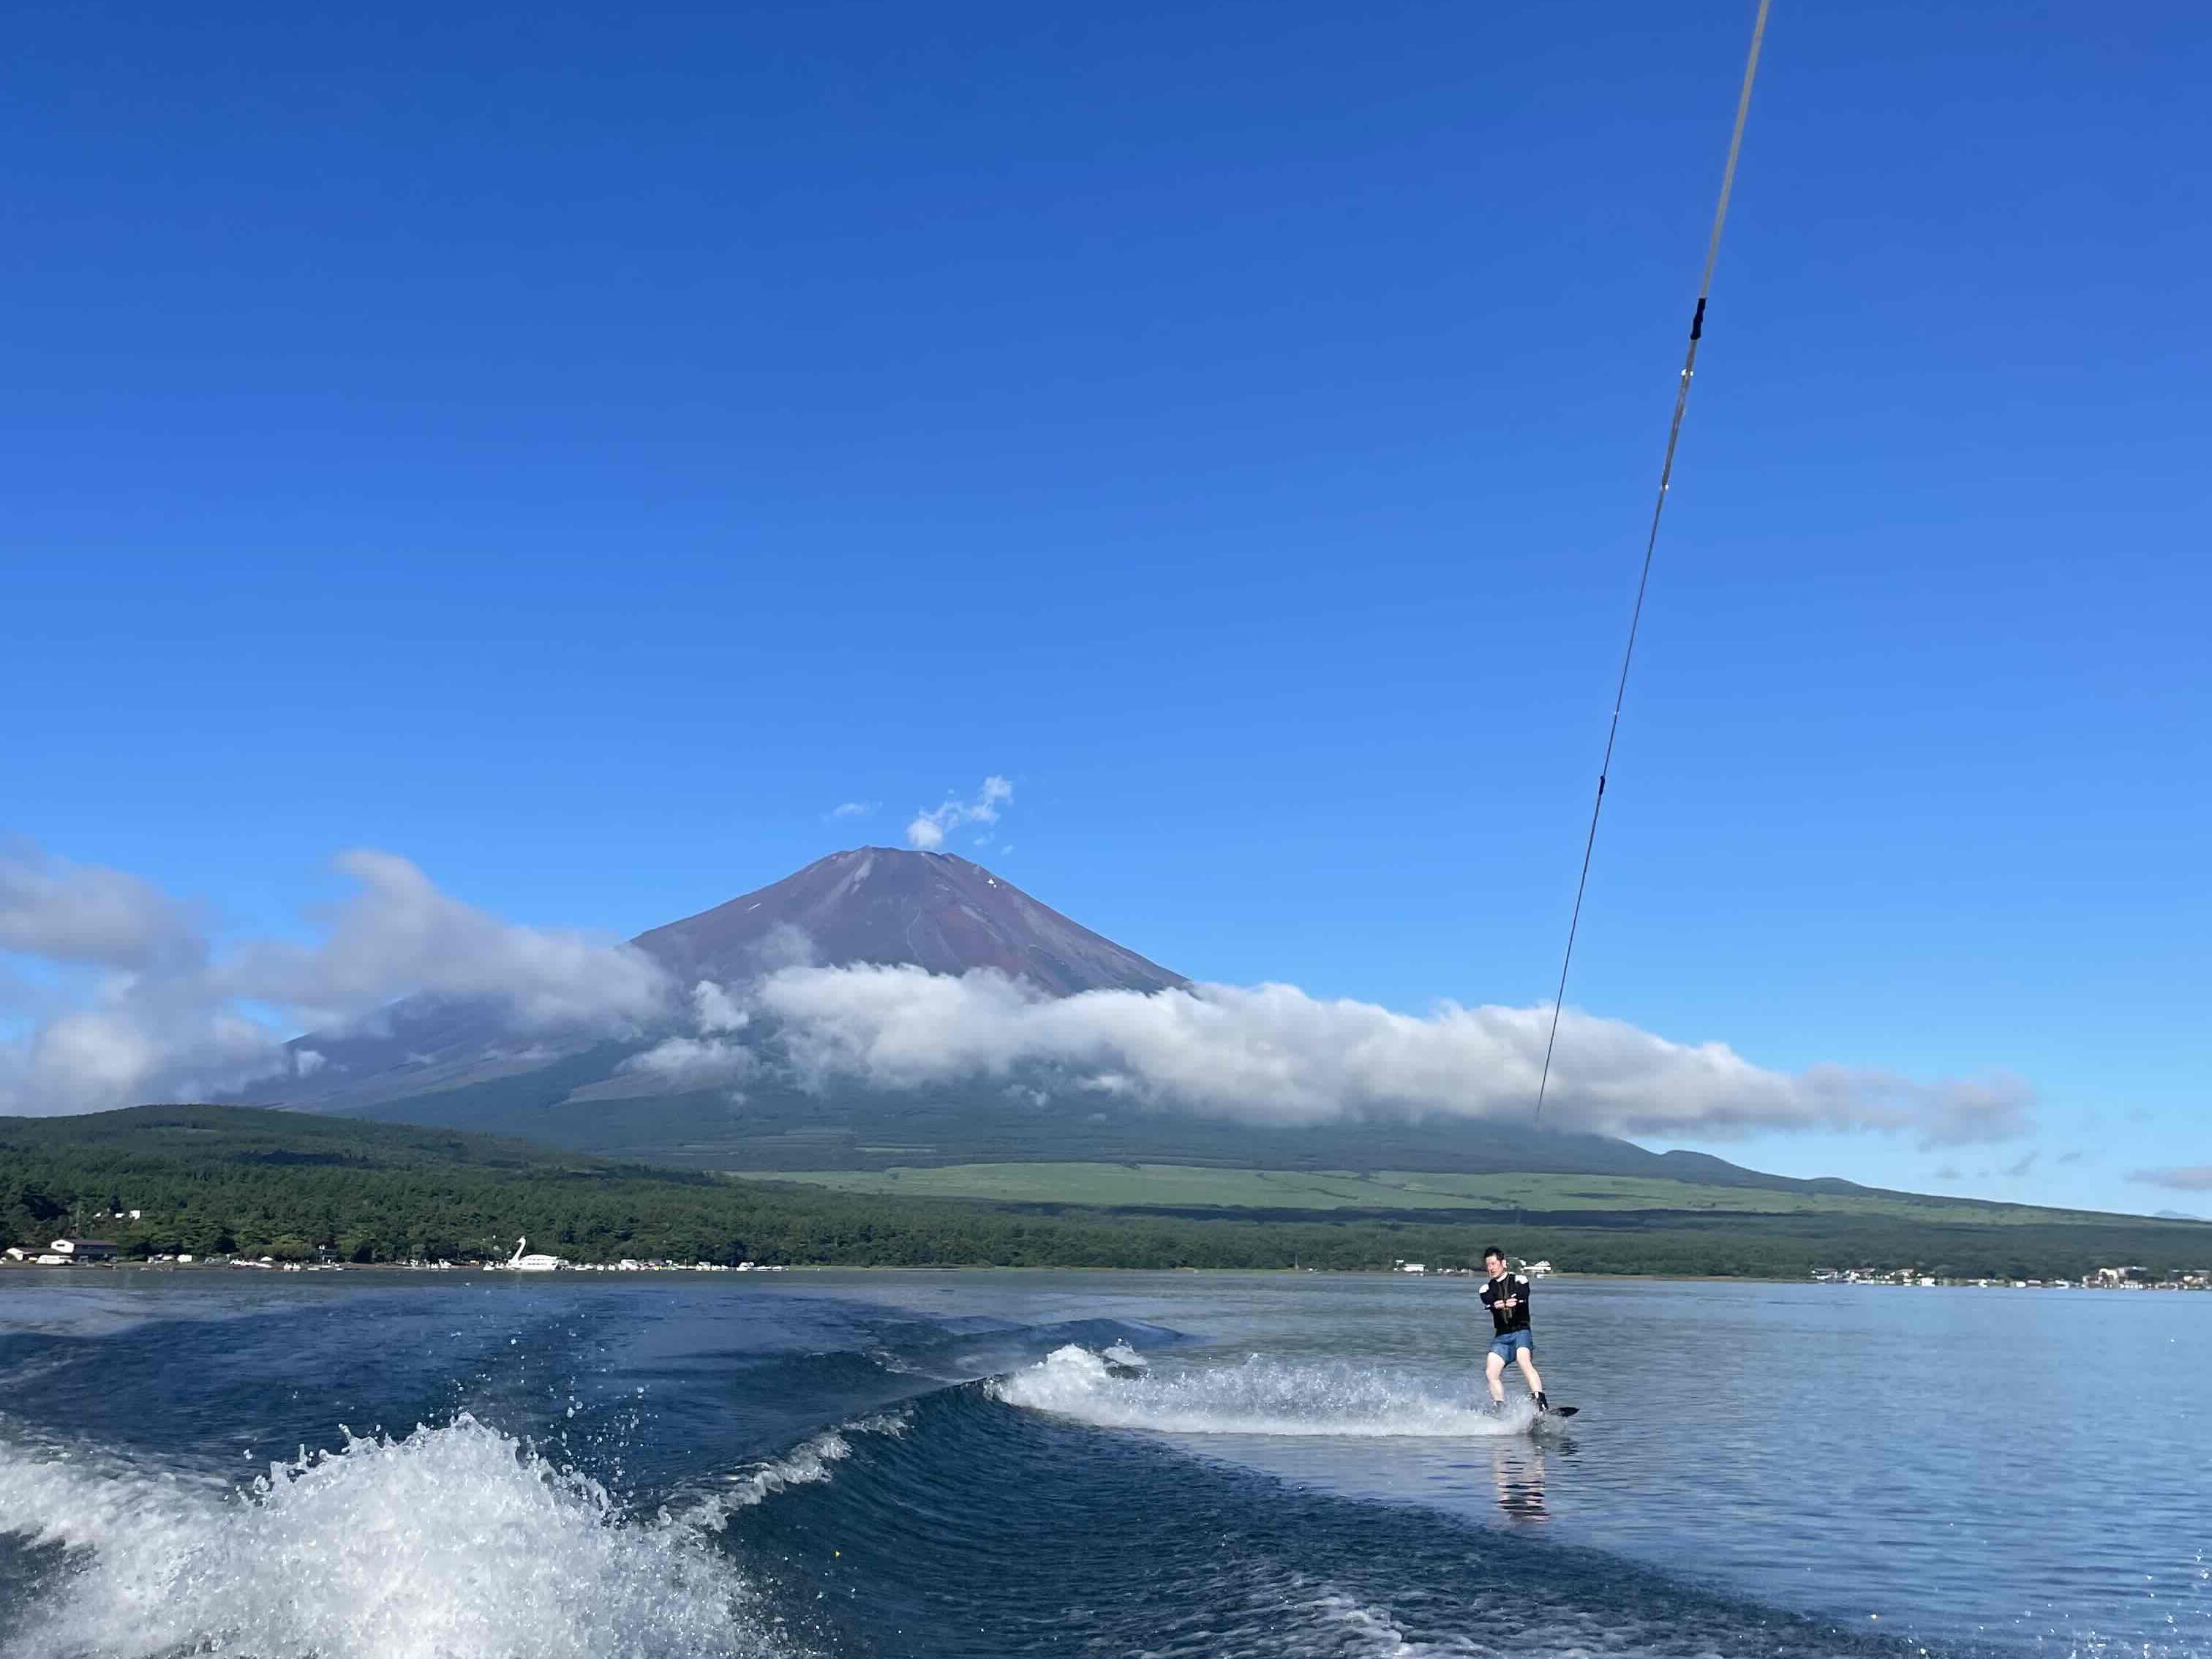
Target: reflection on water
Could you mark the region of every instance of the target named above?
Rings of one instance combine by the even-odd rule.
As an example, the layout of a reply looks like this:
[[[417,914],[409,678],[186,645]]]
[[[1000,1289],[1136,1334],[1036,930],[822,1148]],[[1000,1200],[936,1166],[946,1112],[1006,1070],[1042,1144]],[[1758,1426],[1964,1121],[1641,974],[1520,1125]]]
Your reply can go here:
[[[1498,1506],[1509,1521],[1517,1523],[1543,1523],[1552,1519],[1546,1503],[1547,1455],[1565,1458],[1575,1456],[1577,1449],[1572,1439],[1563,1437],[1552,1440],[1548,1446],[1541,1442],[1499,1442],[1490,1448],[1490,1460]]]

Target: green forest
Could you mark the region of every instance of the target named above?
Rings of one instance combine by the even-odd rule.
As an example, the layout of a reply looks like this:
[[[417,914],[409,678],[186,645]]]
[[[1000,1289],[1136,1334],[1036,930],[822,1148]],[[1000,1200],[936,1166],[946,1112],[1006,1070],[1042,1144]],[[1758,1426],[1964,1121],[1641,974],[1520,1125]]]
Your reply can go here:
[[[0,1120],[0,1242],[39,1247],[62,1235],[112,1239],[127,1259],[184,1252],[372,1263],[503,1259],[519,1237],[575,1261],[655,1259],[736,1264],[1366,1269],[1414,1259],[1435,1267],[1473,1265],[1489,1242],[1575,1272],[1799,1278],[1818,1268],[1911,1267],[1946,1277],[2076,1277],[2102,1264],[2141,1264],[2157,1274],[2212,1263],[2212,1226],[2116,1218],[1996,1223],[1825,1213],[1737,1214],[1642,1209],[1574,1217],[1574,1224],[1518,1224],[1504,1211],[1329,1216],[1005,1203],[866,1194],[608,1160],[465,1133],[236,1107],[152,1106],[71,1118]]]

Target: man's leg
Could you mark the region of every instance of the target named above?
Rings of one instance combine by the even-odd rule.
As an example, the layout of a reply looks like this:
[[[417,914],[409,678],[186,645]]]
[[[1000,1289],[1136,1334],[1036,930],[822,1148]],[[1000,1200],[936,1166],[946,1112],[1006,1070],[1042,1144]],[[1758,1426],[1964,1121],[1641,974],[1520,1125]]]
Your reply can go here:
[[[1486,1365],[1486,1372],[1490,1397],[1493,1402],[1502,1404],[1504,1399],[1504,1392],[1502,1381],[1504,1363],[1503,1358],[1494,1351],[1488,1354]]]
[[[1518,1348],[1516,1355],[1518,1365],[1531,1395],[1540,1400],[1544,1394],[1541,1380],[1533,1359],[1533,1349],[1529,1346],[1522,1346]]]

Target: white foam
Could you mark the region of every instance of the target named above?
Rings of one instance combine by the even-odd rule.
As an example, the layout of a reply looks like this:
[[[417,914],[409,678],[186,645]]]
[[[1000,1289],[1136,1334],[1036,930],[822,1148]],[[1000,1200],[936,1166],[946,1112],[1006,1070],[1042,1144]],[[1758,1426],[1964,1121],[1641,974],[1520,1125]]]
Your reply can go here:
[[[267,1659],[666,1659],[777,1653],[745,1583],[694,1530],[625,1520],[597,1484],[550,1465],[514,1439],[465,1415],[398,1439],[353,1437],[342,1450],[275,1466],[246,1492],[228,1493],[150,1473],[108,1455],[0,1441],[0,1529],[69,1549],[28,1627],[15,1631],[1,1652],[29,1659],[118,1659],[207,1650]]]
[[[1294,1649],[1366,1659],[1424,1659],[1430,1656],[1483,1652],[1471,1638],[1460,1638],[1440,1644],[1415,1641],[1407,1638],[1389,1610],[1341,1594],[1322,1594],[1299,1608],[1317,1628],[1306,1642],[1292,1644]]]
[[[1490,1437],[1525,1434],[1533,1419],[1527,1401],[1516,1401],[1500,1415],[1491,1415],[1474,1390],[1455,1393],[1415,1374],[1352,1363],[1301,1364],[1255,1356],[1236,1365],[1180,1364],[1150,1368],[1139,1376],[1115,1376],[1104,1358],[1078,1346],[1058,1349],[1041,1362],[991,1383],[992,1394],[1010,1404],[1105,1426],[1146,1429],[1176,1434],[1361,1437]]]
[[[831,1431],[813,1437],[789,1453],[732,1477],[732,1488],[726,1499],[734,1506],[755,1506],[772,1494],[798,1485],[828,1482],[831,1476],[831,1465],[851,1456],[851,1444],[840,1431]]]
[[[886,1413],[863,1418],[814,1435],[780,1457],[757,1462],[729,1475],[723,1488],[674,1510],[684,1525],[715,1528],[726,1523],[732,1511],[760,1504],[772,1496],[797,1486],[825,1483],[832,1478],[835,1465],[852,1456],[853,1449],[848,1435],[863,1433],[903,1434],[908,1423],[904,1415]]]

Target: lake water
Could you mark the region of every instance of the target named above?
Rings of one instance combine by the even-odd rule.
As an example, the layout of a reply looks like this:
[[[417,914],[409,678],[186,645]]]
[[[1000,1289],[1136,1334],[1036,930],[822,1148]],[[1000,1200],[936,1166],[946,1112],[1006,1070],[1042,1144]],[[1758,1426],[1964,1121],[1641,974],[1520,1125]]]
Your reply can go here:
[[[2212,1296],[1544,1280],[1534,1328],[1550,1395],[1583,1414],[1539,1435],[1480,1411],[1485,1322],[1469,1280],[1276,1275],[795,1273],[766,1276],[253,1275],[102,1272],[0,1279],[0,1654],[26,1659],[216,1652],[275,1659],[864,1655],[1740,1656],[1984,1654],[2212,1658]],[[1118,1343],[1143,1354],[1150,1371],[1115,1376],[1096,1356]]]

